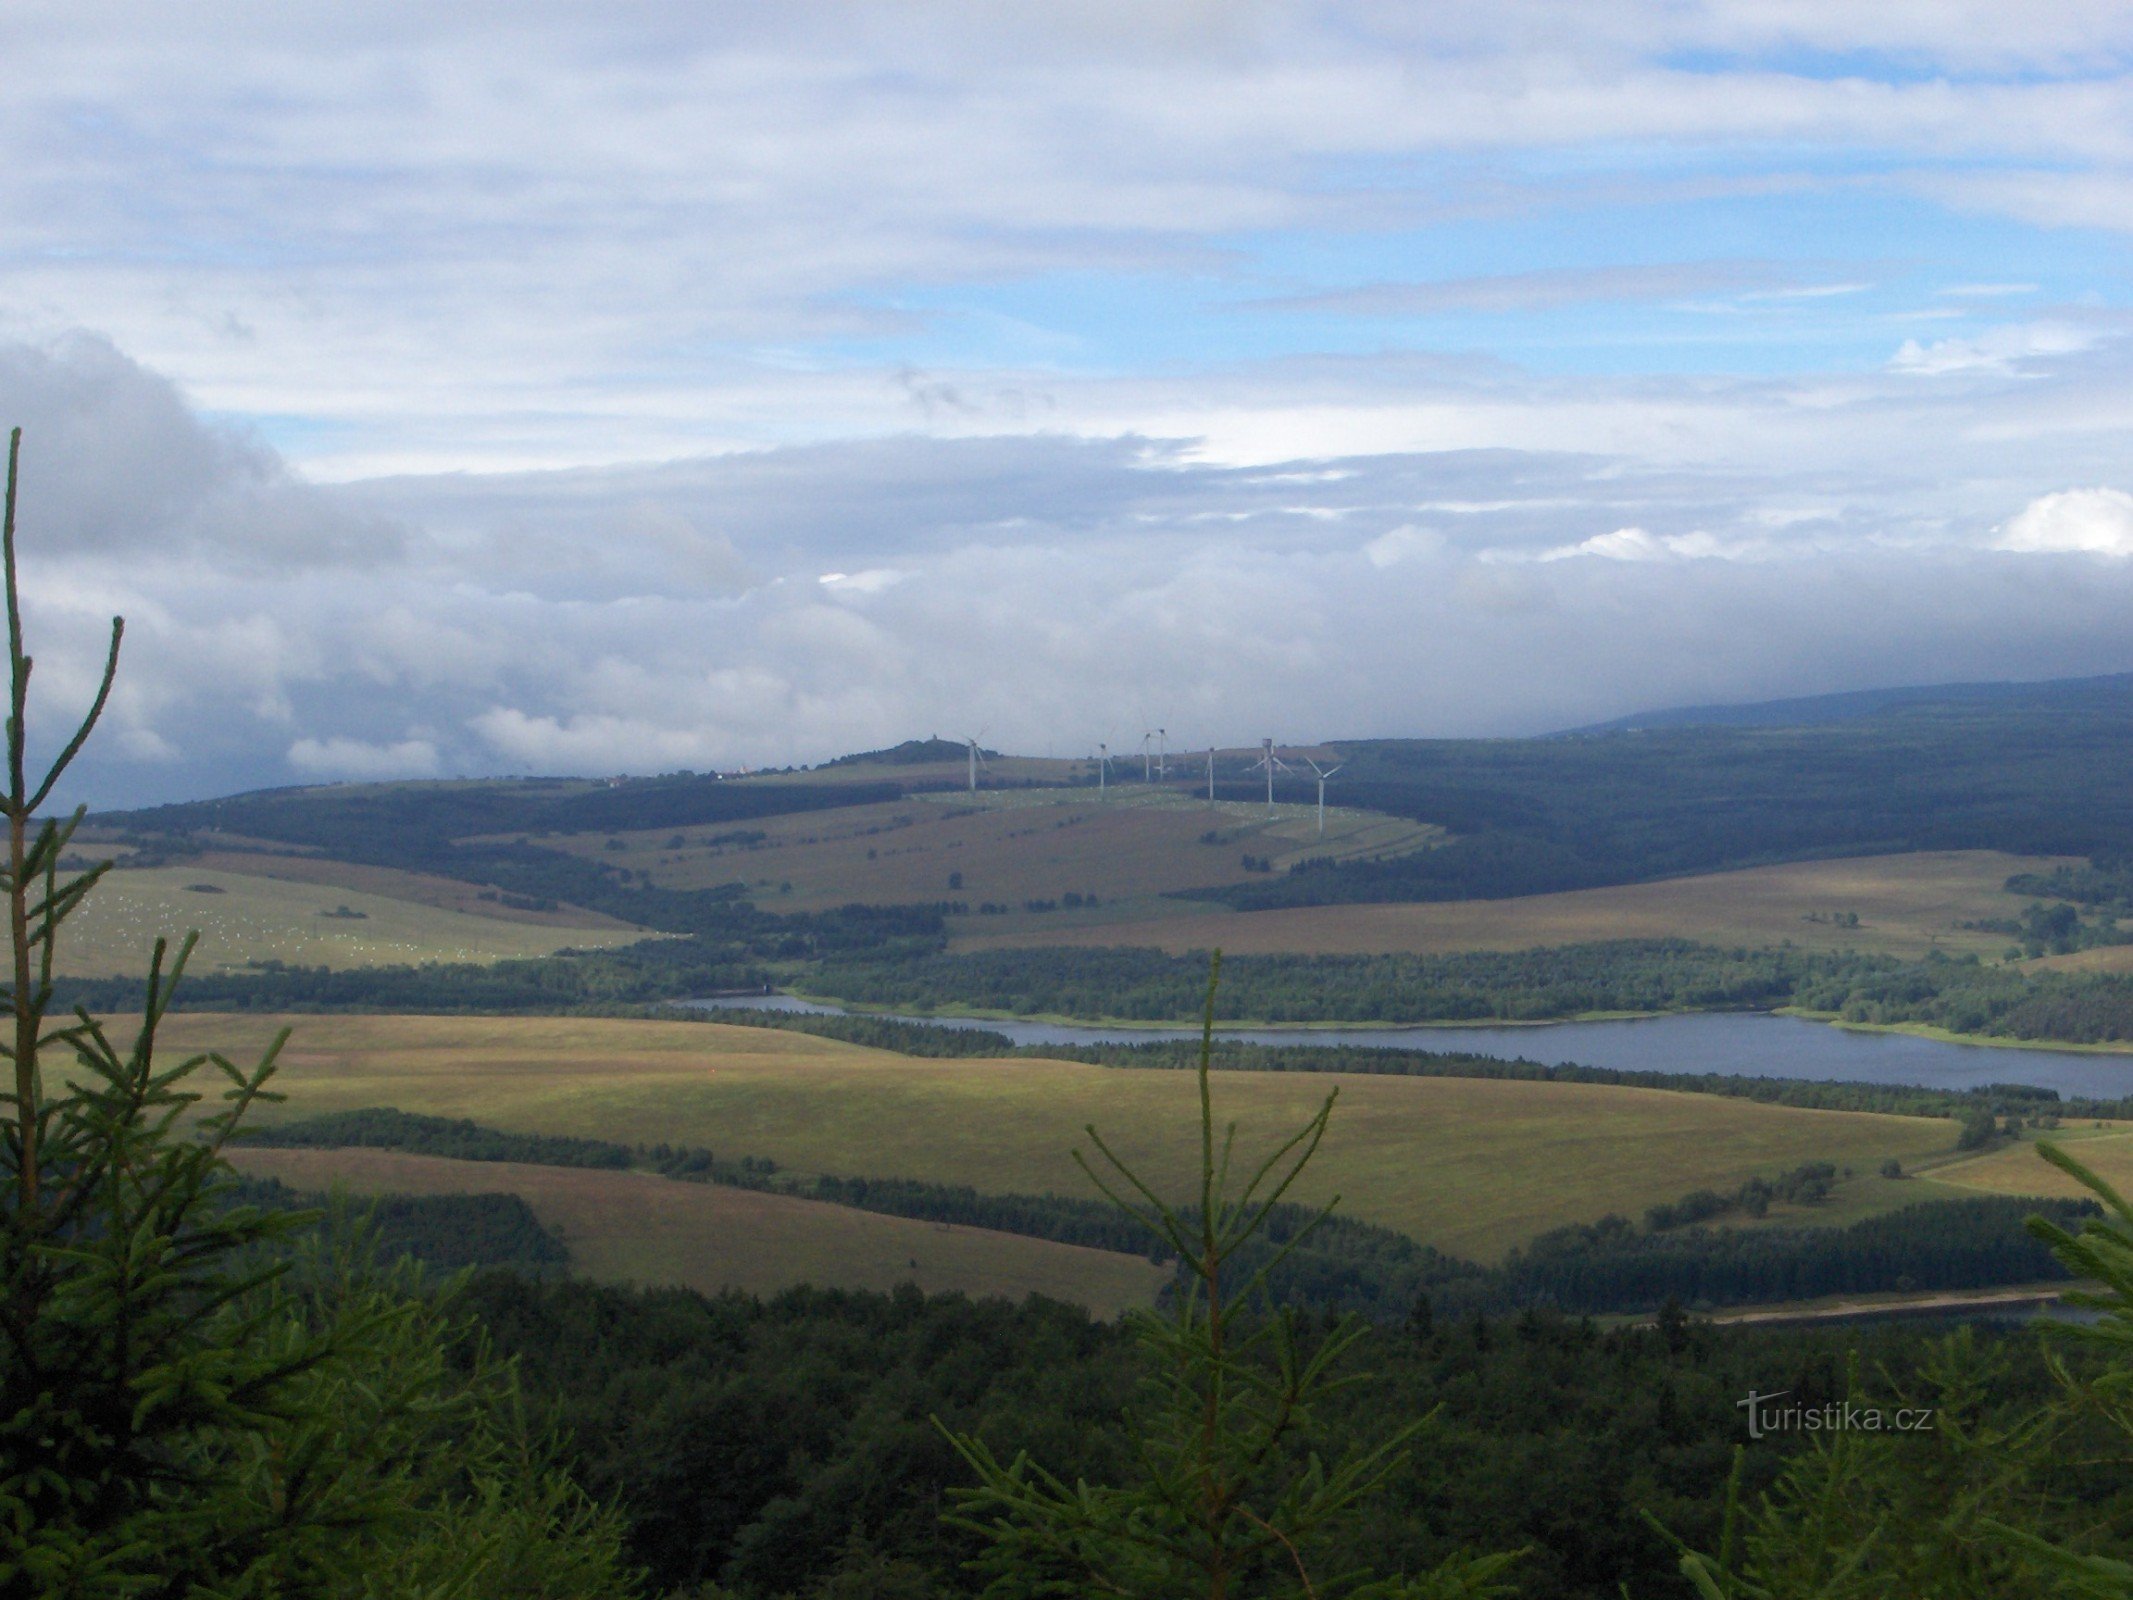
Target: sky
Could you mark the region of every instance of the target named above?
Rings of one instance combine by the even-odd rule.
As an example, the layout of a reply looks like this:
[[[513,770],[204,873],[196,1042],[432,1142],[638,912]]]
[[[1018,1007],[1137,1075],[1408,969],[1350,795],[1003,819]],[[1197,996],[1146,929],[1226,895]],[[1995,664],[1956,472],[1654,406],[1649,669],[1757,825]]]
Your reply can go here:
[[[1659,707],[1891,685],[2133,671],[2133,3],[1982,0],[1668,0],[1664,3],[857,0],[742,3],[10,0],[0,29],[0,425],[24,428],[19,533],[37,682],[32,731],[49,744],[93,692],[103,629],[128,619],[118,693],[74,788],[94,805],[134,805],[292,783],[510,773],[640,773],[796,764],[930,734],[1067,756],[1165,728],[1172,748],[1382,736],[1519,736]]]

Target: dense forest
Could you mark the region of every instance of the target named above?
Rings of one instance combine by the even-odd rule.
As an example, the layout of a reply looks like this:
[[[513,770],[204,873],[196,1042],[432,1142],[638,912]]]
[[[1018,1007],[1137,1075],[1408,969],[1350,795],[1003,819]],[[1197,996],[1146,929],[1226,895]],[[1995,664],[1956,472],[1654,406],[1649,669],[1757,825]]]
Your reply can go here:
[[[289,1212],[317,1212],[331,1237],[360,1240],[362,1249],[388,1261],[409,1259],[443,1274],[474,1268],[499,1269],[537,1278],[562,1275],[570,1263],[566,1246],[537,1219],[522,1197],[504,1193],[421,1195],[387,1194],[356,1202],[293,1188],[273,1179],[241,1178],[226,1185],[223,1203]]]
[[[1274,1022],[1536,1020],[1591,1013],[1771,1007],[1789,1002],[1806,973],[1824,969],[1829,959],[1789,950],[1723,950],[1682,940],[1629,940],[1520,951],[1417,955],[1240,956],[1225,958],[1217,1018]],[[807,977],[809,988],[842,1001],[910,1009],[960,1006],[1009,1014],[1179,1022],[1196,1017],[1206,991],[1207,954],[1169,955],[1153,949],[1065,947],[912,956],[895,962],[863,957],[828,958]]]
[[[2133,851],[2133,797],[2121,780],[2133,758],[2133,677],[2008,686],[1996,696],[1923,693],[1815,725],[1659,725],[1528,740],[1342,742],[1340,803],[1441,824],[1459,837],[1440,849],[1381,862],[1315,863],[1278,877],[1204,893],[1239,908],[1373,901],[1487,898],[1599,886],[1821,856],[1946,849],[2116,857]],[[1305,804],[1315,791],[1293,781],[1280,797]]]
[[[572,1469],[594,1493],[615,1498],[629,1520],[629,1547],[659,1588],[715,1583],[734,1600],[925,1600],[976,1594],[982,1580],[965,1568],[980,1544],[939,1517],[968,1472],[933,1420],[1033,1453],[1067,1476],[1114,1483],[1133,1470],[1118,1416],[1137,1407],[1141,1376],[1127,1335],[1064,1306],[799,1290],[769,1300],[530,1283],[489,1274],[467,1291],[484,1338],[518,1361],[528,1394],[567,1429]],[[1326,1567],[1419,1573],[1458,1550],[1520,1550],[1519,1593],[1556,1600],[1685,1595],[1674,1549],[1650,1520],[1701,1548],[1716,1546],[1745,1393],[1783,1390],[1813,1406],[1853,1394],[1851,1373],[1949,1406],[1948,1427],[1987,1434],[2047,1401],[2055,1390],[2026,1331],[1981,1329],[1946,1348],[1943,1330],[1894,1326],[1842,1331],[1756,1331],[1671,1322],[1656,1330],[1616,1330],[1538,1310],[1507,1319],[1421,1318],[1373,1338],[1352,1365],[1367,1377],[1317,1414],[1305,1444],[1333,1457],[1421,1417],[1433,1418],[1378,1506],[1339,1534]],[[1760,1494],[1808,1439],[1797,1435],[1749,1447],[1742,1489]],[[2049,1480],[2078,1502],[2116,1487],[2068,1466]],[[1921,1444],[1908,1469],[1937,1484],[1938,1458]]]
[[[1510,952],[1473,952],[1448,955],[1239,956],[1226,959],[1218,1015],[1223,1021],[1320,1022],[1538,1021],[1592,1014],[1793,1007],[1858,1025],[1920,1024],[1988,1037],[2091,1043],[2133,1042],[2133,975],[2029,970],[1943,956],[1912,963],[1886,956],[1777,949],[1723,949],[1677,940],[1630,940]],[[1182,1022],[1196,1016],[1207,956],[1137,948],[1068,948],[916,955],[896,963],[862,956],[827,959],[806,979],[812,992],[847,1002],[919,1011],[954,1007],[1008,1014]]]

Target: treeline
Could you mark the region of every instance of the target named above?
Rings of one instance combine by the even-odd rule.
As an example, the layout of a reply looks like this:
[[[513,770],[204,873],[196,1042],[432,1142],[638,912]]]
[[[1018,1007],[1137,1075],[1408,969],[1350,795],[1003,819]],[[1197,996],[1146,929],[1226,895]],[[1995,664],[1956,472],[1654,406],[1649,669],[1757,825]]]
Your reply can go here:
[[[546,1166],[625,1169],[634,1164],[634,1153],[629,1146],[577,1136],[506,1132],[485,1127],[469,1120],[410,1113],[392,1108],[363,1108],[325,1113],[293,1121],[248,1127],[238,1136],[242,1144],[278,1148],[377,1148],[394,1149],[458,1160],[526,1163]]]
[[[1238,1267],[1248,1276],[1282,1255],[1267,1285],[1275,1302],[1396,1321],[1425,1299],[1447,1314],[1549,1305],[1576,1312],[1650,1311],[1669,1297],[1691,1305],[1726,1305],[1871,1291],[1978,1288],[2063,1276],[2022,1227],[2022,1218],[2039,1211],[2062,1217],[2089,1214],[2080,1204],[1993,1198],[1923,1203],[1841,1228],[1700,1229],[1680,1225],[1719,1214],[1715,1210],[1639,1230],[1622,1218],[1546,1233],[1493,1269],[1452,1257],[1389,1228],[1335,1215],[1304,1231],[1316,1213],[1283,1205]],[[764,1158],[722,1156],[697,1147],[645,1146],[494,1130],[464,1122],[376,1107],[283,1124],[251,1135],[251,1143],[309,1147],[362,1145],[465,1159],[606,1168],[643,1167],[682,1181],[710,1182],[922,1220],[989,1229],[1169,1260],[1142,1229],[1099,1198],[992,1193],[917,1179],[795,1174]],[[1811,1203],[1825,1193],[1835,1170],[1811,1165],[1745,1186],[1731,1201],[1752,1210],[1755,1197]]]
[[[412,1258],[428,1268],[447,1273],[470,1269],[499,1269],[535,1278],[561,1275],[569,1266],[568,1248],[542,1225],[522,1197],[504,1193],[417,1195],[390,1194],[349,1202],[291,1187],[275,1179],[243,1178],[228,1184],[221,1195],[225,1204],[276,1210],[321,1210],[340,1232],[352,1231],[369,1241],[381,1260]]]
[[[768,1299],[527,1282],[490,1274],[473,1283],[465,1302],[497,1354],[517,1360],[527,1394],[568,1440],[576,1476],[630,1518],[630,1548],[656,1592],[718,1592],[737,1600],[964,1600],[984,1588],[972,1539],[937,1516],[948,1490],[969,1477],[933,1422],[978,1434],[1005,1454],[1027,1447],[1070,1482],[1120,1483],[1134,1470],[1117,1417],[1135,1406],[1140,1370],[1126,1331],[1059,1304],[800,1290]],[[1371,1339],[1355,1365],[1369,1377],[1315,1413],[1307,1445],[1333,1460],[1419,1416],[1434,1419],[1381,1506],[1324,1553],[1327,1569],[1420,1573],[1460,1549],[1521,1549],[1519,1592],[1569,1600],[1680,1593],[1677,1554],[1649,1518],[1704,1549],[1716,1546],[1745,1393],[1783,1388],[1805,1409],[1850,1397],[1854,1370],[1936,1400],[1924,1373],[1949,1365],[1934,1332],[1900,1324],[1856,1329],[1614,1329],[1538,1310],[1507,1319],[1443,1318]],[[1968,1341],[1984,1378],[1960,1400],[1963,1426],[1981,1431],[2030,1414],[2056,1391],[2027,1334],[1982,1327]],[[1777,1436],[1745,1452],[1743,1490],[1752,1504],[1808,1436]]]
[[[736,781],[709,774],[679,773],[610,783],[573,779],[500,779],[471,783],[411,783],[269,790],[95,816],[97,826],[157,835],[234,835],[321,850],[337,858],[405,863],[411,850],[435,858],[453,841],[500,835],[547,835],[729,824],[769,817],[883,803],[932,785],[901,780],[832,783]]]
[[[2005,887],[2012,893],[2032,896],[2040,900],[2065,900],[2083,907],[2133,915],[2133,857],[2112,854],[2077,865],[2062,865],[2043,873],[2018,873],[2006,880]]]
[[[1791,1004],[1851,1023],[1875,1025],[1924,1024],[1966,1034],[2034,1041],[2113,1043],[2133,1041],[2133,974],[2034,971],[1945,959],[1880,968],[1828,969],[1805,973]]]
[[[954,1027],[879,1015],[787,1011],[767,1007],[737,1006],[698,1009],[702,1021],[795,1032],[917,1057],[936,1058],[1000,1057],[1014,1054],[1017,1047],[1005,1033],[978,1027]]]
[[[1359,1045],[1274,1045],[1217,1039],[1211,1063],[1215,1070],[1342,1073],[1594,1084],[1719,1095],[1803,1108],[1965,1118],[1979,1113],[2018,1118],[2133,1118],[2133,1097],[2117,1101],[2064,1100],[2056,1090],[2016,1084],[1992,1084],[1958,1091],[1911,1085],[1608,1068],[1451,1052],[1427,1052]],[[1133,1043],[1019,1046],[1017,1054],[1127,1068],[1191,1070],[1198,1060],[1198,1041],[1174,1039]]]
[[[1611,1012],[1797,1008],[1861,1025],[1923,1024],[1986,1037],[2089,1043],[2133,1042],[2133,974],[2027,970],[1938,955],[1915,963],[1870,953],[1727,949],[1668,939],[1615,941],[1520,951],[1444,955],[1240,956],[1225,959],[1217,1015],[1222,1021],[1390,1023],[1540,1021]],[[930,954],[896,962],[836,957],[823,962],[806,980],[813,991],[851,1002],[921,1011],[950,1005],[1015,1014],[1171,1022],[1192,1021],[1205,997],[1206,955],[1115,947],[1000,950],[960,955]]]
[[[2043,1214],[2071,1228],[2079,1217],[2101,1214],[2094,1202],[1985,1197],[1923,1202],[1837,1228],[1685,1229],[1642,1232],[1620,1216],[1542,1234],[1486,1273],[1449,1280],[1429,1296],[1438,1315],[1502,1312],[1541,1304],[1574,1313],[1655,1311],[1670,1300],[1695,1309],[1802,1300],[1841,1294],[1978,1289],[2067,1278],[2068,1274],[2024,1226],[2026,1217]]]
[[[1311,1072],[1577,1083],[1710,1094],[1802,1108],[1970,1119],[1982,1115],[2019,1119],[2133,1119],[2133,1096],[2114,1100],[2066,1099],[2055,1089],[2005,1082],[1952,1090],[1915,1085],[1612,1068],[1446,1051],[1427,1051],[1368,1045],[1270,1044],[1216,1036],[1211,1063],[1214,1069],[1255,1072]],[[706,1009],[696,1015],[725,1024],[788,1030],[931,1058],[1021,1058],[1074,1061],[1126,1069],[1192,1070],[1198,1062],[1199,1040],[1179,1037],[1132,1042],[1016,1044],[1005,1034],[991,1029],[854,1013],[802,1013],[750,1007]]]
[[[522,1163],[608,1169],[644,1168],[680,1181],[708,1182],[920,1220],[981,1228],[1169,1261],[1147,1232],[1100,1198],[990,1192],[921,1180],[792,1173],[766,1157],[722,1155],[700,1147],[626,1144],[583,1138],[507,1132],[464,1121],[377,1107],[304,1118],[248,1132],[244,1142],[272,1147],[394,1149],[461,1160]],[[1287,1248],[1268,1281],[1269,1294],[1281,1302],[1363,1314],[1379,1320],[1399,1317],[1432,1286],[1482,1270],[1384,1227],[1344,1217],[1327,1218],[1299,1244],[1294,1238],[1315,1213],[1284,1205],[1271,1218],[1264,1237],[1239,1259],[1240,1270],[1253,1274]]]
[[[1216,1015],[1223,1020],[1402,1022],[1543,1020],[1590,1013],[1771,1007],[1786,1004],[1816,957],[1794,950],[1721,949],[1676,939],[1643,939],[1514,951],[1424,955],[1239,956],[1225,959]],[[1206,997],[1207,954],[1172,955],[1151,948],[1001,949],[962,955],[926,955],[896,962],[830,957],[808,978],[810,986],[844,1001],[922,1010],[951,1005],[1011,1013],[1172,1022],[1196,1018]]]
[[[1736,1211],[1757,1219],[1766,1215],[1772,1203],[1799,1205],[1818,1204],[1827,1198],[1839,1177],[1835,1163],[1810,1161],[1782,1173],[1773,1179],[1751,1178],[1729,1193],[1703,1189],[1690,1192],[1678,1201],[1648,1207],[1643,1218],[1646,1229],[1655,1233],[1702,1223]],[[1886,1175],[1900,1176],[1900,1164]]]
[[[609,1013],[723,992],[761,991],[797,967],[810,991],[853,1003],[922,1011],[954,1006],[1008,1013],[1178,1023],[1195,1020],[1205,996],[1206,957],[1139,948],[1033,949],[945,955],[939,915],[930,908],[866,908],[771,919],[741,903],[728,935],[657,939],[611,949],[503,961],[336,970],[264,963],[250,971],[189,977],[178,1003],[190,1010],[448,1013]],[[1967,1035],[2073,1043],[2133,1043],[2133,974],[2025,970],[1937,956],[1915,963],[1871,954],[1713,948],[1679,940],[1629,940],[1522,951],[1446,955],[1242,956],[1225,960],[1221,1021],[1388,1023],[1546,1021],[1591,1014],[1792,1007],[1861,1025],[1924,1024]],[[909,1031],[905,1020],[732,1012],[711,1020],[788,1028],[917,1054],[1004,1054],[1004,1035],[945,1038]],[[61,979],[58,1002],[102,1011],[136,1004],[141,988],[134,979]]]
[[[336,859],[429,873],[475,883],[527,905],[578,905],[649,930],[686,935],[740,950],[757,960],[806,960],[836,951],[881,950],[907,938],[938,947],[942,938],[940,909],[844,907],[840,912],[783,916],[757,910],[740,882],[692,891],[658,887],[637,871],[537,844],[542,836],[588,831],[709,825],[896,800],[913,787],[903,783],[749,784],[687,774],[596,786],[566,780],[360,787],[327,791],[271,791],[97,817],[99,826],[172,860],[224,833],[324,853]]]
[[[340,970],[263,961],[247,971],[189,976],[178,997],[185,1008],[252,1011],[549,1012],[657,1002],[727,992],[765,990],[781,966],[863,951],[879,959],[934,952],[944,943],[940,913],[932,908],[848,906],[837,910],[777,917],[731,900],[721,902],[717,930],[614,947],[488,963],[429,963]],[[57,992],[61,1003],[98,1009],[136,1004],[141,985],[134,979],[63,980]]]

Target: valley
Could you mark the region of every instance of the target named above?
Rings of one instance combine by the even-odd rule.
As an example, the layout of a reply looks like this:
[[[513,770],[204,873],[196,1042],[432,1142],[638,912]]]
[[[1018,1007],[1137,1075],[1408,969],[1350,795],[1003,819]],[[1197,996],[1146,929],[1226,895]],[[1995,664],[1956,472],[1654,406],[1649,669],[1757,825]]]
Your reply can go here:
[[[774,1160],[783,1168],[850,1176],[919,1178],[997,1193],[1092,1194],[1071,1156],[1092,1121],[1122,1155],[1182,1200],[1194,1155],[1191,1075],[1028,1059],[927,1061],[800,1035],[711,1024],[564,1019],[274,1018],[183,1014],[167,1026],[172,1049],[214,1043],[236,1053],[294,1025],[279,1085],[288,1098],[260,1122],[376,1105],[469,1119],[510,1131],[561,1133],[643,1145],[664,1141]],[[1333,1128],[1298,1200],[1316,1205],[1340,1196],[1342,1214],[1393,1228],[1453,1254],[1489,1259],[1545,1230],[1672,1201],[1694,1188],[1727,1188],[1816,1159],[1851,1168],[1842,1215],[1855,1216],[1917,1197],[1917,1185],[1875,1176],[1885,1160],[1910,1168],[1949,1152],[1954,1132],[1945,1119],[1797,1109],[1693,1094],[1572,1084],[1245,1072],[1219,1075],[1223,1116],[1237,1119],[1246,1151],[1302,1123],[1330,1090],[1340,1091]]]
[[[803,769],[748,776],[359,785],[264,794],[95,818],[89,838],[120,857],[60,971],[76,983],[128,970],[153,935],[200,927],[203,947],[169,1043],[234,1048],[295,1026],[272,1122],[374,1106],[466,1119],[504,1131],[686,1146],[769,1163],[792,1181],[890,1179],[1000,1196],[1088,1193],[1071,1153],[1093,1121],[1163,1185],[1181,1185],[1191,1160],[1189,1075],[1019,1055],[904,1054],[824,1036],[658,1018],[642,1008],[710,992],[785,987],[902,1010],[1189,1021],[1201,1002],[1207,949],[1228,955],[1221,1014],[1299,1025],[1507,1020],[1792,1005],[1863,1025],[2133,1044],[2109,879],[2085,865],[2120,819],[2099,797],[2096,756],[2032,761],[2039,722],[2121,739],[2113,690],[2043,688],[2029,705],[1912,702],[1816,727],[1662,728],[1537,741],[1366,742],[1289,750],[1342,768],[1321,821],[1313,793],[1285,774],[1270,813],[1251,750],[1219,753],[1212,801],[1200,766],[1152,784],[1138,768],[987,753],[975,792],[962,748],[929,740]],[[1298,1196],[1458,1259],[1492,1263],[1554,1235],[1827,1163],[1827,1193],[1722,1224],[1733,1229],[1839,1229],[1928,1201],[2061,1191],[2018,1139],[1956,1156],[1954,1117],[1982,1104],[2020,1120],[2026,1106],[1982,1090],[1914,1116],[1612,1083],[1321,1072],[1223,1072],[1218,1088],[1248,1140],[1290,1127],[1338,1087],[1335,1126]],[[247,1170],[364,1190],[499,1185],[527,1200],[592,1276],[764,1290],[801,1281],[1056,1293],[1114,1309],[1152,1293],[1140,1258],[955,1223],[925,1252],[913,1232],[947,1225],[774,1193],[394,1151],[246,1150]],[[1932,799],[1993,761],[2014,777],[1951,812]]]
[[[1725,946],[1795,945],[1809,949],[1877,952],[1915,959],[1933,952],[1996,958],[2007,950],[2009,938],[1976,925],[2017,919],[2027,900],[2004,886],[2014,874],[2047,872],[2067,859],[1974,851],[1850,857],[1508,899],[1348,905],[1242,912],[1208,908],[1196,914],[1157,915],[1125,925],[1089,922],[997,933],[959,918],[952,948],[962,951],[1130,943],[1177,953],[1218,948],[1232,954],[1447,954],[1469,950],[1514,950],[1622,939],[1680,939]]]

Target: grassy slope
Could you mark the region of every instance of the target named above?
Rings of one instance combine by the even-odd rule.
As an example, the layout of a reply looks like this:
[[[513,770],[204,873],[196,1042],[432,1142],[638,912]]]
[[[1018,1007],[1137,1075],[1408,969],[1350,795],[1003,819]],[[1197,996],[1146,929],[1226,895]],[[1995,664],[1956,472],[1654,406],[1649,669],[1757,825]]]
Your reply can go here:
[[[1960,1191],[2047,1197],[2087,1197],[2087,1192],[2038,1155],[2032,1135],[1983,1154],[1934,1168],[1932,1180]],[[2078,1125],[2040,1135],[2066,1147],[2070,1153],[2124,1193],[2133,1191],[2133,1124],[2109,1123],[2100,1126]]]
[[[537,926],[615,930],[631,926],[614,918],[578,906],[558,905],[554,910],[529,910],[504,904],[493,892],[471,882],[435,875],[344,861],[325,856],[246,848],[208,851],[189,861],[191,866],[365,893],[483,918]]]
[[[1002,935],[975,926],[958,938],[957,949],[1133,943],[1177,952],[1218,947],[1229,953],[1445,953],[1477,949],[1506,950],[1622,938],[1678,936],[1726,946],[1792,943],[1815,949],[1858,949],[1918,958],[1931,948],[1996,957],[2008,946],[2007,936],[1961,929],[1958,923],[2016,917],[2028,901],[2002,887],[2013,872],[2048,870],[2054,859],[1971,851],[1922,853],[1791,864],[1644,884],[1497,900],[1331,906],[1243,913],[1186,914],[1119,927],[1037,927]],[[1857,912],[1856,930],[1806,919],[1835,912]]]
[[[581,928],[456,911],[338,885],[295,882],[193,865],[113,872],[67,925],[60,968],[65,975],[98,977],[144,970],[148,951],[158,935],[175,938],[194,928],[202,935],[195,971],[240,968],[249,961],[271,959],[293,964],[350,967],[433,961],[491,961],[510,957],[548,954],[562,947],[623,944],[647,937],[644,931],[610,923],[606,928]],[[322,915],[343,906],[365,914],[359,919]],[[213,885],[221,894],[195,893],[193,884]]]
[[[742,880],[766,910],[815,910],[848,903],[925,903],[949,899],[1010,905],[1016,916],[972,918],[972,926],[1042,926],[1060,919],[1019,915],[1023,901],[1093,893],[1119,911],[1175,910],[1176,903],[1155,899],[1166,891],[1251,881],[1243,856],[1266,857],[1278,870],[1307,855],[1393,854],[1422,847],[1440,835],[1433,828],[1367,812],[1328,810],[1326,840],[1318,840],[1311,809],[1284,805],[1270,822],[1263,807],[1225,801],[1215,808],[1170,790],[1128,783],[1100,804],[1088,790],[985,791],[909,797],[899,802],[726,825],[540,837],[534,843],[650,875],[660,886],[692,890]],[[760,843],[709,842],[737,832],[762,833]]]
[[[573,1269],[595,1279],[771,1293],[806,1282],[882,1291],[909,1281],[929,1293],[955,1292],[1021,1298],[1031,1292],[1080,1303],[1105,1316],[1152,1301],[1166,1274],[1140,1257],[971,1228],[878,1215],[810,1201],[664,1179],[650,1174],[450,1160],[393,1151],[244,1149],[234,1157],[241,1170],[307,1189],[344,1188],[357,1194],[514,1192],[571,1249]]]
[[[373,1104],[473,1118],[501,1128],[704,1145],[727,1155],[765,1155],[802,1170],[970,1183],[983,1190],[1088,1192],[1069,1154],[1093,1120],[1136,1165],[1176,1183],[1190,1171],[1196,1114],[1189,1075],[1048,1062],[922,1061],[795,1034],[712,1025],[580,1019],[303,1017],[286,1059],[284,1116]],[[1549,1227],[1675,1199],[1697,1186],[1724,1188],[1816,1158],[1871,1171],[1888,1155],[1911,1166],[1952,1143],[1946,1121],[1798,1110],[1688,1094],[1577,1085],[1363,1077],[1225,1074],[1218,1079],[1219,1114],[1237,1118],[1248,1149],[1298,1125],[1337,1082],[1342,1096],[1332,1133],[1301,1198],[1323,1200],[1339,1192],[1349,1213],[1463,1254],[1491,1255]],[[257,1044],[272,1031],[272,1019],[184,1014],[166,1024],[169,1046]]]

